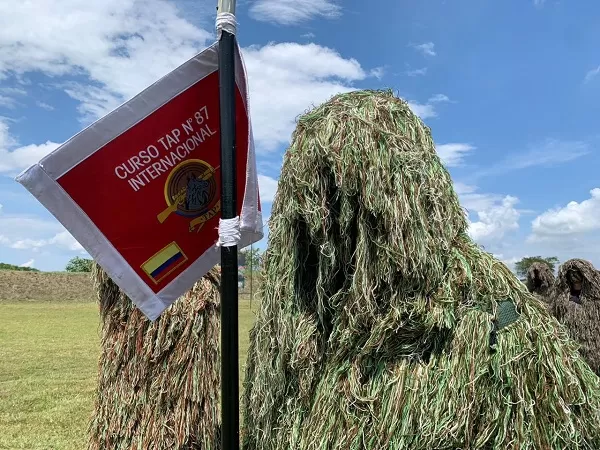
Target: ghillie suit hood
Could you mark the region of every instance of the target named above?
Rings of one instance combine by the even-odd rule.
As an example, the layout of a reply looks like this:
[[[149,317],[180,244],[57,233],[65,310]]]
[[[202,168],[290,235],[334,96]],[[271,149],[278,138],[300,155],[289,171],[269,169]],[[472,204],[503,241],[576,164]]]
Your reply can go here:
[[[244,450],[451,449],[512,449],[516,450],[600,448],[600,381],[576,351],[576,344],[508,268],[475,245],[467,234],[467,222],[449,175],[436,152],[429,130],[404,102],[389,92],[358,91],[339,95],[301,117],[285,156],[271,217],[259,312],[250,336],[243,404],[243,446]]]
[[[184,295],[167,308],[155,322],[149,321],[99,266],[94,265],[93,276],[98,297],[102,327],[100,360],[94,412],[89,427],[88,450],[125,449],[156,450],[186,449],[219,450],[220,446],[220,370],[219,273],[213,270],[203,277]]]
[[[572,259],[567,261],[560,267],[557,280],[550,304],[551,312],[568,330],[570,335],[580,346],[580,352],[593,370],[600,376],[600,272],[596,270],[590,262],[580,259]],[[574,282],[581,282],[581,290],[576,296],[573,287]]]
[[[528,291],[539,296],[543,301],[548,302],[550,294],[555,282],[555,277],[548,265],[540,262],[533,262],[527,271],[526,284]]]

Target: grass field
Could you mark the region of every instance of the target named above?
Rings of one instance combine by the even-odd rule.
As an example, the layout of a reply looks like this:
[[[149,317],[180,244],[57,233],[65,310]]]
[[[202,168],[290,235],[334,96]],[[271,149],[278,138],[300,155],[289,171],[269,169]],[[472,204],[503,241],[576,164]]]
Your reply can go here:
[[[0,274],[0,325],[0,449],[54,450],[71,449],[81,450],[85,448],[86,428],[93,406],[93,395],[96,381],[100,326],[97,307],[90,294],[88,277],[76,278],[72,275],[53,274],[36,274],[36,284],[32,284],[31,273],[20,273]],[[255,303],[250,311],[249,296],[245,295],[240,302],[239,316],[240,334],[240,382],[242,378],[248,342],[248,332],[254,320]],[[19,301],[18,296],[27,297]],[[59,275],[59,280],[53,278]]]

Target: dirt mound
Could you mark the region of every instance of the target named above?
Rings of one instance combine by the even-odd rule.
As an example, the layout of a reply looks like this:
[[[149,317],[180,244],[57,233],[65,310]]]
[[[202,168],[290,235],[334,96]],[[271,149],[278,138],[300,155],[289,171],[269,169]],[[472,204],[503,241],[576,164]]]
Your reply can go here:
[[[62,273],[28,272],[0,270],[0,302],[15,301],[95,301],[91,276],[87,273]]]

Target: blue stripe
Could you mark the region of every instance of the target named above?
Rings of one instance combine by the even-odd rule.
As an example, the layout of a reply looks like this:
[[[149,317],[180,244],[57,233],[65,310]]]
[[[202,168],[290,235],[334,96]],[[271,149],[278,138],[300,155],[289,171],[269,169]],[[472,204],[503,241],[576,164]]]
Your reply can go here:
[[[166,261],[151,273],[151,277],[155,278],[162,272],[175,262],[183,257],[182,253],[177,253]]]

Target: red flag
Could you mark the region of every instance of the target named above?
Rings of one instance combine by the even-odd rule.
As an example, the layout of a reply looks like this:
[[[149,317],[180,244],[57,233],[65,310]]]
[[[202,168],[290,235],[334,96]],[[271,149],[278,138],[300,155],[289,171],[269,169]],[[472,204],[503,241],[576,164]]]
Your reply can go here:
[[[220,254],[215,245],[220,214],[220,173],[218,47],[215,43],[118,108],[85,129],[17,178],[69,231],[142,311],[153,320],[220,260]],[[237,191],[241,229],[240,248],[259,241],[263,236],[254,146],[248,108],[246,74],[238,47],[236,53],[236,105]]]

